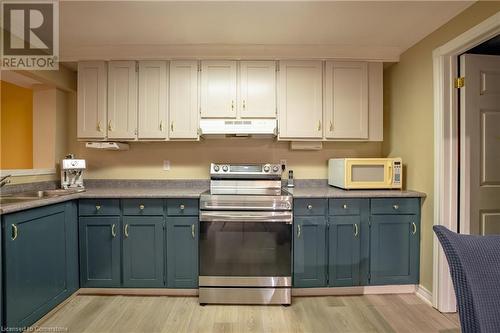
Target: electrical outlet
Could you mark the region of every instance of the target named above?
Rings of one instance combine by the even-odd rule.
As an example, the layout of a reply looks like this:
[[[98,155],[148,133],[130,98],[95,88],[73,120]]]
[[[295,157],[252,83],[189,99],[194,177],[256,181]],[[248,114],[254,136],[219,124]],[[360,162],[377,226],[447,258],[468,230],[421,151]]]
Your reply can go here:
[[[285,170],[287,167],[287,160],[283,159],[280,160],[280,165],[285,165]]]
[[[169,171],[170,169],[170,161],[168,160],[164,160],[163,163],[163,170],[165,171]]]

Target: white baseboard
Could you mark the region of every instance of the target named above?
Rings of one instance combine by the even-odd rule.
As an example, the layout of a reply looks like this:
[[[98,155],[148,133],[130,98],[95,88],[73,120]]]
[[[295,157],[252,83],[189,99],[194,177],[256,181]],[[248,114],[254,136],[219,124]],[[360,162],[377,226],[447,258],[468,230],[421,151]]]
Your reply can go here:
[[[432,293],[424,287],[422,285],[418,285],[416,289],[416,295],[420,298],[427,303],[432,306]]]
[[[415,285],[383,285],[379,286],[366,286],[344,287],[322,288],[292,288],[292,296],[330,296],[353,295],[383,294],[407,294],[416,292],[417,286]]]

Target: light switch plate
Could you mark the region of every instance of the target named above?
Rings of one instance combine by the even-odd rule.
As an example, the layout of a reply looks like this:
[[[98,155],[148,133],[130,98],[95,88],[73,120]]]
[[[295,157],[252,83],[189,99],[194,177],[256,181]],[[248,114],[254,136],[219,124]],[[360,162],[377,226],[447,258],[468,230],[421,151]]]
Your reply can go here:
[[[163,170],[165,171],[169,171],[170,169],[170,161],[168,160],[164,160],[163,163]]]

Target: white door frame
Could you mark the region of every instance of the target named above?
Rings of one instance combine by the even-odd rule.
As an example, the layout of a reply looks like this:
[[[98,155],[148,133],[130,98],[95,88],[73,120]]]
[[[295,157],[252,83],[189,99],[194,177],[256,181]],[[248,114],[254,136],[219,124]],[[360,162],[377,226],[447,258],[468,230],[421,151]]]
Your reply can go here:
[[[454,80],[458,75],[458,56],[463,53],[500,33],[500,12],[499,12],[433,51],[434,111],[434,217],[434,225],[443,225],[452,230],[457,231],[458,211],[458,168],[459,164],[458,153],[458,96],[457,91],[454,87]],[[433,294],[432,303],[440,312],[456,312],[456,307],[455,297],[449,273],[447,261],[436,237],[434,235],[433,248]]]

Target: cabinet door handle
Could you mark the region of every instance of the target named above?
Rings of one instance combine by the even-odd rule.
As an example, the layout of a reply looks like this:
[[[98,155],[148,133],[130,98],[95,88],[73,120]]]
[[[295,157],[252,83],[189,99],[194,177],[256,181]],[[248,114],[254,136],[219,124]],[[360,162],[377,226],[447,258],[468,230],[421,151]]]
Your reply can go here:
[[[343,204],[343,209],[347,209],[348,207],[348,205],[347,204]]]
[[[415,223],[413,221],[412,224],[412,234],[415,235],[417,231],[417,228]]]
[[[11,224],[11,238],[12,240],[16,240],[18,235],[18,229],[16,225],[15,224]]]
[[[394,206],[393,204],[393,209],[396,210],[400,209],[399,208],[399,205],[395,204]]]
[[[312,210],[313,207],[310,203],[307,207],[308,210]]]
[[[358,224],[354,224],[354,237],[358,237],[359,233],[359,229]]]
[[[244,99],[242,102],[242,107],[244,111],[246,108],[246,103]]]
[[[125,224],[124,231],[125,237],[127,238],[129,237],[129,233],[128,228],[129,230],[129,225],[127,224]]]
[[[234,111],[234,100],[232,100],[231,103],[231,110]]]
[[[96,211],[99,211],[101,209],[101,205],[97,204],[96,203],[95,209],[96,207]]]
[[[99,120],[97,123],[97,130],[98,132],[102,132],[101,122]]]
[[[184,204],[180,204],[179,208],[181,209],[179,210],[184,210],[185,209],[185,205]]]
[[[139,207],[140,210],[144,210],[145,208],[146,207],[142,204],[140,204]]]
[[[108,123],[108,131],[112,131],[112,120],[109,120]]]
[[[301,226],[299,223],[297,230],[297,238],[300,238],[301,234]]]
[[[192,224],[191,229],[192,238],[195,239],[195,226],[196,225]]]
[[[172,120],[171,125],[171,132],[175,131],[174,130],[174,123]]]
[[[321,131],[321,119],[318,123],[318,131]]]
[[[333,132],[334,126],[333,128],[333,123],[334,122],[330,121],[330,132]]]
[[[117,237],[116,236],[116,225],[114,224],[112,224],[111,233],[113,238]]]
[[[159,126],[160,131],[162,132],[163,130],[163,120],[161,120]]]

